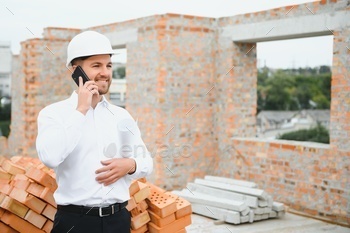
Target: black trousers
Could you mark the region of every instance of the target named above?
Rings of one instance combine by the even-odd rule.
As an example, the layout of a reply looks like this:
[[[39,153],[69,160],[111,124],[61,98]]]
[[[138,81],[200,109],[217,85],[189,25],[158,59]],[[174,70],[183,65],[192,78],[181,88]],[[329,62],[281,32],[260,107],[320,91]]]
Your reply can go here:
[[[131,219],[129,211],[125,207],[123,209],[115,213],[115,214],[103,217],[98,216],[94,216],[83,214],[73,213],[61,210],[57,210],[54,221],[54,225],[51,233],[130,233],[130,225]]]

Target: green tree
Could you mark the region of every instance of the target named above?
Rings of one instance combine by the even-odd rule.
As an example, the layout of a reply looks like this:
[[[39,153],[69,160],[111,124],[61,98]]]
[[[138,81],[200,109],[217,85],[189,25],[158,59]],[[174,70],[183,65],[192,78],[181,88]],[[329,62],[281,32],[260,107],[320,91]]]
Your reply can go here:
[[[289,77],[282,71],[278,71],[274,76],[267,79],[265,88],[263,90],[265,91],[264,110],[294,110],[298,109],[298,104],[291,94],[294,85],[294,80]]]
[[[292,69],[278,70],[274,72],[266,67],[263,69],[259,69],[258,74],[258,86],[257,90],[258,102],[257,100],[258,108],[258,112],[262,110],[296,110],[316,108],[317,109],[330,109],[331,89],[331,73],[324,73],[318,74],[321,69],[323,73],[327,71],[326,65],[325,67],[315,68],[306,68]],[[316,102],[316,106],[312,104]]]
[[[118,67],[117,69],[113,70],[113,78],[116,79],[124,79],[126,75],[126,71],[125,67]]]

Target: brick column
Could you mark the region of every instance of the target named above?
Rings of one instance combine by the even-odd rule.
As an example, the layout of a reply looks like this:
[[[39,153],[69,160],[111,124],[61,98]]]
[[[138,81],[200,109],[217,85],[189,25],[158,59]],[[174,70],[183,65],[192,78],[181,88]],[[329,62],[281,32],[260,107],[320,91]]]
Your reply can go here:
[[[65,99],[71,94],[75,87],[70,77],[70,73],[65,66],[66,58],[66,48],[69,41],[79,30],[69,30],[50,28],[44,30],[44,39],[32,39],[22,42],[19,60],[15,58],[12,85],[14,103],[12,109],[11,133],[9,139],[9,145],[11,153],[15,155],[22,154],[27,154],[32,156],[36,156],[35,143],[37,132],[37,117],[40,110],[44,107],[54,102]]]
[[[215,133],[212,128],[214,100],[208,92],[214,84],[214,53],[213,46],[215,35],[212,24],[213,19],[178,15],[168,14],[158,17],[155,26],[149,25],[139,29],[138,41],[127,45],[128,54],[127,73],[127,103],[126,107],[134,117],[139,119],[139,124],[148,148],[153,153],[155,164],[155,173],[156,184],[169,189],[181,188],[189,181],[197,177],[204,176],[211,168],[210,163],[214,161],[217,155],[215,137]]]
[[[350,29],[349,28],[334,32],[333,56],[332,75],[331,96],[331,111],[330,134],[330,144],[341,151],[350,151]]]
[[[231,153],[232,137],[255,137],[256,131],[255,125],[256,123],[257,96],[257,77],[256,54],[256,43],[235,43],[229,38],[218,38],[217,73],[217,109],[215,112],[215,127],[218,140],[221,159],[226,160]]]

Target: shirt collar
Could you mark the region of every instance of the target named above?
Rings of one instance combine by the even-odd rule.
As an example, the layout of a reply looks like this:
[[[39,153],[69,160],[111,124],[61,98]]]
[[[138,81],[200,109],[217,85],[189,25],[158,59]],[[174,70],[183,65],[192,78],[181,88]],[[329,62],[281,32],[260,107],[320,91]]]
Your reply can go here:
[[[73,92],[68,100],[69,100],[70,103],[75,106],[77,104],[78,100],[78,95],[75,90],[74,92],[73,90]],[[102,95],[102,100],[97,104],[101,104],[105,107],[108,107],[109,103],[106,98],[105,95]]]

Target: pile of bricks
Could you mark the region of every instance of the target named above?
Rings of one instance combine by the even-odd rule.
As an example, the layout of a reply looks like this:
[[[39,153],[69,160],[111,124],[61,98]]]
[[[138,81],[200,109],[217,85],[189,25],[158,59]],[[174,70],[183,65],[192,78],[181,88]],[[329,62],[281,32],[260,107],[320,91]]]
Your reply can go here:
[[[24,232],[39,233],[50,232],[53,225],[54,216],[56,212],[56,204],[53,197],[53,193],[57,187],[54,172],[46,167],[37,159],[29,157],[22,157],[16,156],[9,159],[0,156],[0,233],[7,233]]]
[[[225,222],[235,224],[258,221],[270,218],[282,217],[285,213],[285,209],[283,204],[278,202],[274,202],[271,196],[267,194],[264,190],[258,189],[256,183],[245,181],[221,177],[209,176],[205,176],[205,179],[195,179],[195,183],[188,183],[186,189],[179,191],[173,191],[173,193],[190,201],[192,205],[193,212],[205,216]]]
[[[131,199],[130,199],[127,207],[130,212],[132,217],[131,222],[131,233],[142,233],[146,232],[155,233],[185,233],[186,231],[185,227],[191,224],[191,218],[192,210],[190,202],[172,193],[166,191],[144,180],[133,181],[130,187],[130,191]]]
[[[42,233],[49,233],[53,226],[53,222],[57,206],[54,200],[53,193],[57,187],[54,171],[49,169],[36,158],[16,156],[10,158],[0,157],[0,233],[14,233],[19,232]],[[132,182],[129,190],[131,198],[126,208],[130,211],[132,217],[131,222],[131,233],[142,233],[146,232],[155,233],[181,233],[186,232],[185,227],[191,224],[191,215],[192,211],[190,203],[182,198],[157,187],[143,179],[139,179]]]

